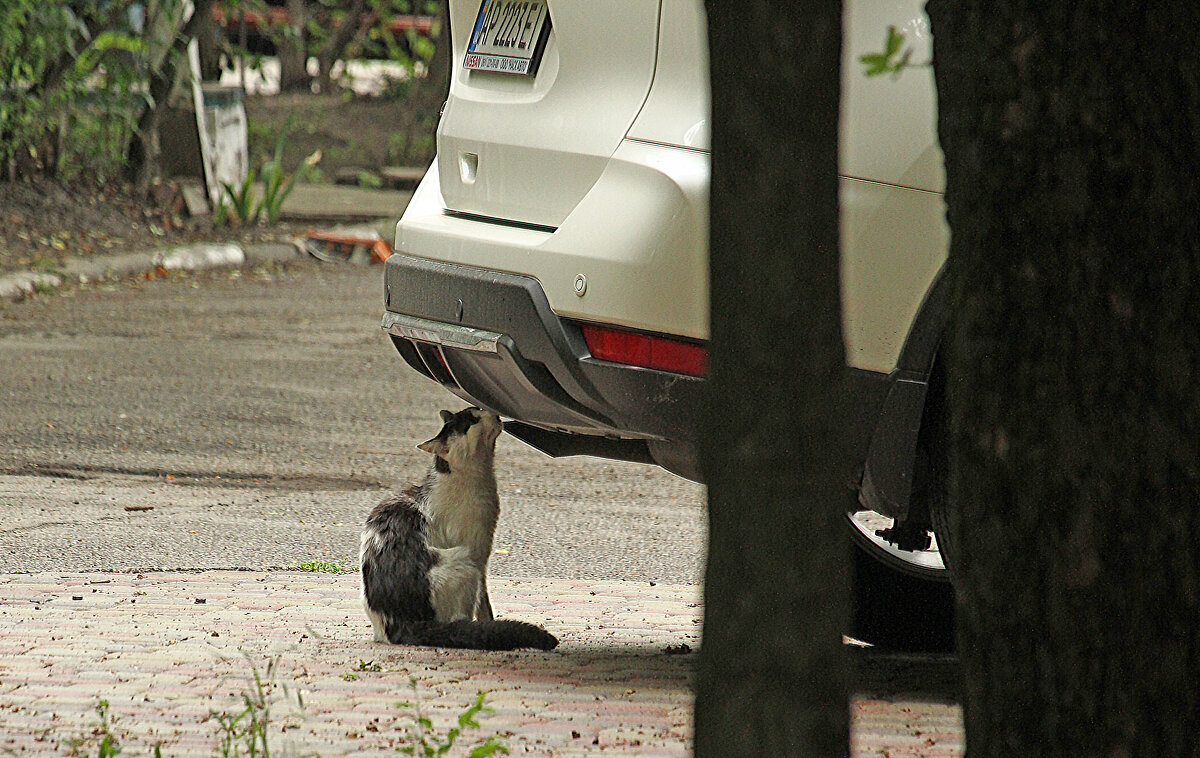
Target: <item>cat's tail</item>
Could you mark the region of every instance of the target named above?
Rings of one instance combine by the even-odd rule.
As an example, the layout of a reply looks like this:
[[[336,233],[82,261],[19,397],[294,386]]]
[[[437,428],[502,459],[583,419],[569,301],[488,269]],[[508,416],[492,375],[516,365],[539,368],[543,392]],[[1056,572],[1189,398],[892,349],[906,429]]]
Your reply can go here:
[[[504,651],[525,648],[552,650],[559,644],[557,638],[542,628],[530,623],[512,620],[472,621],[463,620],[444,624],[429,623],[402,625],[388,630],[389,641],[393,643],[436,647]]]

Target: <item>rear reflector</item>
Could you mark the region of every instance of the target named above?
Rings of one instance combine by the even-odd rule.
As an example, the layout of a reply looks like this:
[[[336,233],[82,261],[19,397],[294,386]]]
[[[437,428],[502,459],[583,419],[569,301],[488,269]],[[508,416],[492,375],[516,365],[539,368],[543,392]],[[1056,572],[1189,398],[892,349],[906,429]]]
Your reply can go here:
[[[684,341],[605,327],[583,324],[582,328],[587,345],[593,357],[607,361],[701,377],[705,376],[707,368],[707,350],[702,346]]]

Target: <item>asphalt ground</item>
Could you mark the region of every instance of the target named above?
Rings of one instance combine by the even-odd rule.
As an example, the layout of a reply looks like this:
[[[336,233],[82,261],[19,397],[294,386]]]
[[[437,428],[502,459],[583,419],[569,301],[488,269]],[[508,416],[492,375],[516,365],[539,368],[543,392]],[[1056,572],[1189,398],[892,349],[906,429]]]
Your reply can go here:
[[[461,409],[462,402],[404,365],[378,325],[382,311],[379,267],[308,263],[281,269],[211,272],[131,284],[107,284],[0,306],[0,571],[240,568],[279,568],[315,559],[352,565],[357,556],[359,527],[370,509],[387,491],[422,479],[432,460],[415,446],[438,432],[438,408]],[[551,459],[506,435],[497,444],[497,469],[503,508],[491,570],[505,575],[697,583],[701,579],[705,527],[702,488],[649,466],[579,458]]]

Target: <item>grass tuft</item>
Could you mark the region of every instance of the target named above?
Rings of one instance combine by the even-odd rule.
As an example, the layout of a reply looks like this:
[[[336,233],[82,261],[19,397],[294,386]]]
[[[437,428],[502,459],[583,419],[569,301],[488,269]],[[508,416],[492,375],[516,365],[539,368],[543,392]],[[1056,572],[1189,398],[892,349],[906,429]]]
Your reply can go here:
[[[313,560],[296,564],[291,568],[294,570],[321,573],[327,573],[342,574],[353,573],[354,569],[345,567],[337,563]]]

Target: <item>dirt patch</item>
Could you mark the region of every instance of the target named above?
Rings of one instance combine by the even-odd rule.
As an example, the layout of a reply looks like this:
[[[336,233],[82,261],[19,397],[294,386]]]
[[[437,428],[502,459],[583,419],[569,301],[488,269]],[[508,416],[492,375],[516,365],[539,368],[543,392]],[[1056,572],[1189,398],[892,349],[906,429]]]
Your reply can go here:
[[[0,183],[0,273],[28,269],[50,271],[60,266],[65,259],[150,251],[202,241],[212,242],[235,241],[247,243],[285,239],[304,230],[301,225],[287,224],[250,228],[214,227],[210,217],[188,217],[175,184],[163,184],[148,201],[138,198],[126,187],[112,184],[101,188],[63,184],[43,178]]]
[[[172,182],[165,183],[148,200],[135,195],[129,188],[116,184],[97,187],[38,178],[0,183],[0,273],[26,269],[53,270],[66,258],[156,250],[196,242],[238,241],[244,243],[285,239],[304,231],[308,225],[286,223],[248,228],[214,227],[210,216],[189,217]],[[333,181],[339,171],[356,170],[375,172],[387,165],[428,165],[433,155],[433,126],[437,114],[416,113],[400,99],[303,95],[249,97],[246,102],[251,165],[257,169],[273,154],[276,142],[291,117],[292,125],[284,146],[284,170],[290,172],[315,150],[323,152],[316,181]]]

